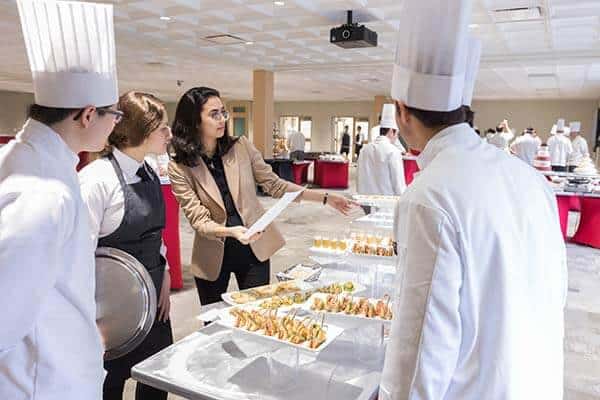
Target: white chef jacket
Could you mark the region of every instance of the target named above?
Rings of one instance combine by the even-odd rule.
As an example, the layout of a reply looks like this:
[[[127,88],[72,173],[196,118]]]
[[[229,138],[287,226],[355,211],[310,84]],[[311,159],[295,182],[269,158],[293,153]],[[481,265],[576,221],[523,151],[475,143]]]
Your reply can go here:
[[[21,400],[62,400],[101,399],[104,376],[103,363],[103,349],[96,325],[94,245],[89,228],[87,210],[81,198],[78,179],[75,169],[79,160],[57,133],[42,123],[29,119],[16,138],[0,150],[0,304],[4,305],[0,318],[0,399]]]
[[[290,153],[296,151],[304,151],[305,149],[305,144],[306,140],[304,135],[303,133],[298,131],[293,131],[295,132],[292,132],[288,139],[288,146],[290,149]]]
[[[357,186],[359,194],[398,195],[402,194],[406,187],[402,157],[400,150],[390,142],[388,138],[384,136],[378,136],[374,142],[363,146],[358,159],[358,167]]]
[[[569,158],[569,164],[571,165],[578,166],[584,158],[589,157],[589,150],[587,142],[581,135],[577,135],[572,141],[572,146],[573,150]]]
[[[547,142],[551,160],[551,166],[561,166],[565,167],[570,156],[573,150],[573,147],[569,138],[562,134],[557,133],[549,138]]]
[[[541,140],[540,138],[529,133],[525,133],[514,140],[510,147],[511,151],[519,158],[528,164],[533,166],[533,161],[536,156],[540,146],[541,146]]]
[[[514,134],[510,131],[505,132],[497,132],[488,139],[488,143],[489,143],[503,150],[508,151],[510,141],[514,138]]]
[[[380,125],[376,125],[370,130],[370,134],[369,141],[371,143],[375,141],[380,135],[380,130],[381,126]]]
[[[398,137],[397,136],[393,144],[401,153],[405,153],[406,151],[406,150],[402,144],[402,143]]]
[[[481,141],[466,123],[444,129],[430,140],[417,160],[421,171],[399,200],[396,211],[395,229],[398,251],[397,293],[393,297],[394,314],[381,383],[380,400],[516,400],[533,399],[558,400],[563,398],[563,314],[567,290],[566,252],[560,228],[555,196],[542,175],[515,158]],[[527,202],[521,201],[526,192]]]

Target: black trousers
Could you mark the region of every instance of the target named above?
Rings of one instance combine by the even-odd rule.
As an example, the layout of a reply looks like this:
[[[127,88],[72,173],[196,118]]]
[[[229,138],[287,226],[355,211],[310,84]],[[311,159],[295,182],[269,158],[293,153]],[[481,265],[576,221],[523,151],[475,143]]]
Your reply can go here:
[[[300,150],[298,151],[294,151],[290,153],[290,159],[296,161],[303,161],[305,156],[305,152]]]
[[[559,172],[567,172],[567,167],[565,166],[553,166],[555,165],[551,166],[552,171]]]
[[[103,400],[122,400],[125,381],[131,377],[131,368],[135,365],[160,351],[173,343],[173,338],[170,320],[166,322],[161,322],[156,319],[148,335],[140,345],[129,353],[119,358],[105,362],[104,367],[107,373],[103,386]],[[166,400],[168,393],[140,383],[136,383],[135,400]]]
[[[575,168],[577,168],[577,166],[575,165],[571,165],[567,167],[567,171],[571,173],[574,172]]]
[[[224,256],[219,277],[214,281],[210,281],[198,278],[195,278],[196,285],[201,305],[205,305],[215,303],[221,301],[221,295],[227,291],[231,273],[235,275],[240,290],[251,288],[268,284],[270,280],[270,262],[267,260],[262,262],[257,259],[249,246],[243,245],[235,239],[231,238],[227,238],[225,243]]]

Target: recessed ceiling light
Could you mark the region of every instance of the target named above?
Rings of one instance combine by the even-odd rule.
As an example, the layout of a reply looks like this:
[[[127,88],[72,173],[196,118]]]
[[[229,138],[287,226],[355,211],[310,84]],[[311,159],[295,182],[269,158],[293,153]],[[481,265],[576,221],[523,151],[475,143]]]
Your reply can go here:
[[[285,4],[285,2],[283,1],[274,1],[273,4],[277,6],[284,6]]]
[[[165,21],[170,21],[172,18],[168,16],[162,16],[161,15],[160,20]]]
[[[245,44],[248,45],[252,45],[255,43],[252,41],[246,41]]]
[[[471,24],[470,23],[469,28],[476,29],[474,28],[479,28],[479,24],[477,24],[473,23],[475,24]]]

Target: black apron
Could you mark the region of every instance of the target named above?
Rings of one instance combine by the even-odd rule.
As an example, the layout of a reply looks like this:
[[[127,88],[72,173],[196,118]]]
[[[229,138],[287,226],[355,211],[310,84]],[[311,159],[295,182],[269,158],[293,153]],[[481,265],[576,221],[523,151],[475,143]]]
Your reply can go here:
[[[115,232],[99,240],[98,246],[115,248],[125,251],[137,259],[148,271],[152,278],[156,290],[157,302],[159,297],[165,270],[166,261],[160,253],[162,241],[162,231],[165,225],[165,207],[159,179],[150,167],[145,164],[146,170],[153,178],[129,185],[125,181],[121,168],[114,156],[110,153],[108,157],[119,179],[124,197],[124,214],[122,222]],[[173,343],[170,321],[164,322],[158,321],[158,309],[157,317],[149,333],[143,342],[129,353],[117,359],[105,362],[104,366],[108,373],[104,383],[105,399],[107,392],[113,392],[118,390],[130,376],[131,368],[136,364],[142,361]]]

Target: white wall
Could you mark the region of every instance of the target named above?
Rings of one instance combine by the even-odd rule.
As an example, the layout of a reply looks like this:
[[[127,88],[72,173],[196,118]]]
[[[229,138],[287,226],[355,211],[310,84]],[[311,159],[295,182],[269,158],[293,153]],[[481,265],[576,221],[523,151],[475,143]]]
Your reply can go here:
[[[34,102],[33,94],[29,93],[21,93],[4,91],[0,91],[0,135],[15,135],[22,127],[26,118],[28,106]]]
[[[511,126],[519,132],[530,125],[536,128],[542,137],[546,138],[548,132],[557,118],[563,117],[568,121],[581,120],[584,134],[592,148],[595,140],[596,122],[596,115],[598,107],[598,101],[592,100],[523,100],[479,101],[475,100],[473,106],[476,113],[475,121],[477,126],[482,130],[493,127],[504,118],[508,119]],[[373,110],[373,102],[366,101],[362,102],[275,102],[275,122],[283,115],[300,115],[313,117],[313,141],[312,146],[315,151],[330,151],[333,141],[332,118],[336,116],[369,117]],[[29,93],[21,93],[0,91],[0,134],[14,134],[21,128],[25,120],[27,107],[33,102],[33,95]],[[170,118],[174,117],[175,103],[167,103]]]
[[[547,139],[550,130],[558,118],[564,118],[567,122],[576,120],[582,122],[582,131],[592,150],[594,146],[596,127],[596,115],[598,108],[598,102],[593,100],[504,100],[502,101],[474,101],[472,108],[475,112],[475,124],[482,131],[494,127],[505,118],[509,121],[509,125],[519,133],[529,126],[534,127],[543,140]]]
[[[364,102],[275,102],[275,121],[278,122],[280,116],[289,115],[309,116],[312,117],[312,151],[332,151],[333,142],[332,117],[362,117],[368,119],[371,115],[374,103],[366,101]]]

